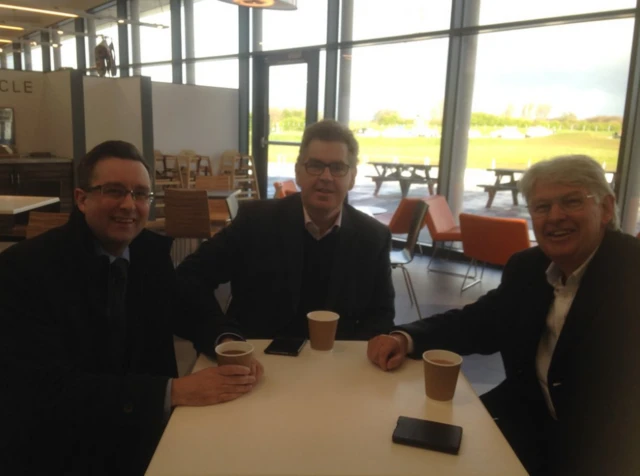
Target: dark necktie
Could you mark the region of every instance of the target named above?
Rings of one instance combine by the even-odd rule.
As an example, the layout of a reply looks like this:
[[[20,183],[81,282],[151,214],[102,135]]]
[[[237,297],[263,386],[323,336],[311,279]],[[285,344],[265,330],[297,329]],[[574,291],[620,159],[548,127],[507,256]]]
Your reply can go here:
[[[117,258],[110,264],[109,273],[109,280],[108,301],[110,338],[109,347],[110,359],[113,371],[120,373],[124,366],[126,335],[126,289],[127,281],[128,261],[122,258]]]

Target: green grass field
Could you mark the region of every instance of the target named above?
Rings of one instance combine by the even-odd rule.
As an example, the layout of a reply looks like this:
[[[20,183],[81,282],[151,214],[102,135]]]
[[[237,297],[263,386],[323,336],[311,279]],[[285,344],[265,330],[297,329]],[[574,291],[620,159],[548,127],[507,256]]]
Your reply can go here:
[[[606,170],[615,170],[620,141],[612,138],[610,132],[585,132],[567,131],[544,137],[520,139],[478,138],[469,139],[467,162],[467,168],[488,168],[493,166],[507,168],[526,168],[528,164],[543,159],[565,154],[583,154],[590,155],[600,163],[606,162]],[[358,137],[361,162],[384,161],[392,162],[396,157],[400,162],[413,163],[424,163],[427,157],[432,165],[438,164],[440,151],[440,139],[419,137],[409,138]],[[296,147],[284,146],[269,146],[269,161],[290,163],[295,162],[298,151]],[[270,134],[270,140],[289,141],[300,141],[302,133],[293,133]]]

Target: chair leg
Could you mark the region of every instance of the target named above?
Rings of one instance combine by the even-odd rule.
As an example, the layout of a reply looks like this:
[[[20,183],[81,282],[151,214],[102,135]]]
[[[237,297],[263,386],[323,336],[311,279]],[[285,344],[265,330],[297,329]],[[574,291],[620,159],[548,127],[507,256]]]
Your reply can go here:
[[[433,250],[432,252],[429,260],[427,269],[430,271],[433,269],[431,267],[432,263],[432,262],[436,255],[438,250],[438,242],[434,241],[433,244]]]
[[[409,293],[415,303],[416,310],[419,318],[421,321],[423,318],[418,303],[417,298],[410,274],[406,268],[402,265],[402,270],[406,277],[407,287]]]
[[[484,262],[482,268],[482,273],[478,280],[476,279],[477,273],[477,260],[473,259],[469,264],[467,271],[462,283],[461,287],[460,294],[471,287],[481,282],[483,276],[484,268]],[[474,266],[474,276],[469,276],[470,271],[472,266]],[[474,281],[467,285],[465,285],[467,279],[475,279]]]
[[[409,282],[407,277],[408,275],[407,271],[404,266],[400,265],[399,267],[401,268],[404,280],[408,290],[409,290]],[[413,307],[414,303],[413,295],[409,291],[410,306]]]

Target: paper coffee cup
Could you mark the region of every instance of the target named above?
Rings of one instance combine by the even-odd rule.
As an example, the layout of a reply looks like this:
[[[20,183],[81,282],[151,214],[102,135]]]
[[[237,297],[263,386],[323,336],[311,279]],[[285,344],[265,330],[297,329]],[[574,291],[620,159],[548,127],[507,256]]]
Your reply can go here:
[[[250,367],[252,360],[254,348],[252,344],[242,341],[231,341],[220,344],[214,348],[217,358],[218,366],[227,365],[240,365]]]
[[[455,391],[459,372],[462,361],[462,357],[456,353],[444,350],[430,350],[423,353],[424,370],[425,390],[427,396],[433,400],[447,401],[453,398]]]
[[[310,345],[312,349],[326,351],[333,349],[337,328],[339,318],[339,314],[329,311],[314,311],[307,314],[308,320]]]

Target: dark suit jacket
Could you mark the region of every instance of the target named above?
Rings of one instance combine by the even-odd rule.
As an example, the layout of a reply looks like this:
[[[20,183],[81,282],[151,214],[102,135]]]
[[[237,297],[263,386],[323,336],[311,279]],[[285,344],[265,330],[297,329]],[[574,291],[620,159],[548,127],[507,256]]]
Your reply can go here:
[[[206,242],[180,265],[177,271],[182,286],[191,291],[192,299],[205,315],[222,313],[212,291],[220,284],[230,281],[233,297],[226,316],[238,322],[242,333],[248,338],[272,338],[276,336],[307,336],[306,317],[298,314],[303,268],[303,249],[304,217],[300,195],[296,194],[283,199],[249,202],[243,202],[238,215],[231,225]],[[381,332],[388,332],[393,324],[394,312],[394,296],[389,258],[390,234],[388,229],[374,219],[347,205],[343,208],[342,222],[330,280],[327,308],[340,314],[337,339],[367,339]]]
[[[640,438],[640,241],[628,235],[607,231],[601,244],[583,275],[579,289],[568,314],[552,358],[548,375],[549,390],[558,419],[559,447],[555,468],[564,468],[584,474],[640,474],[640,461],[637,450]],[[506,372],[506,381],[496,389],[505,410],[516,400],[525,400],[532,405],[544,405],[541,389],[536,376],[535,361],[538,347],[553,297],[553,288],[547,283],[545,272],[550,262],[538,247],[514,255],[505,268],[500,286],[468,306],[401,327],[413,337],[415,346],[414,357],[431,348],[445,348],[461,354],[501,352]]]
[[[130,245],[130,262],[127,285],[127,334],[132,351],[127,363],[128,370],[117,373],[108,369],[106,336],[108,332],[107,297],[108,258],[97,256],[95,240],[81,213],[75,212],[67,225],[15,245],[0,255],[0,363],[2,370],[0,401],[0,474],[100,474],[105,473],[142,474],[151,456],[164,427],[164,405],[167,379],[177,375],[172,333],[189,338],[201,349],[211,349],[217,330],[211,322],[190,320],[189,313],[177,312],[173,301],[176,294],[175,275],[169,253],[172,240],[145,230]]]

